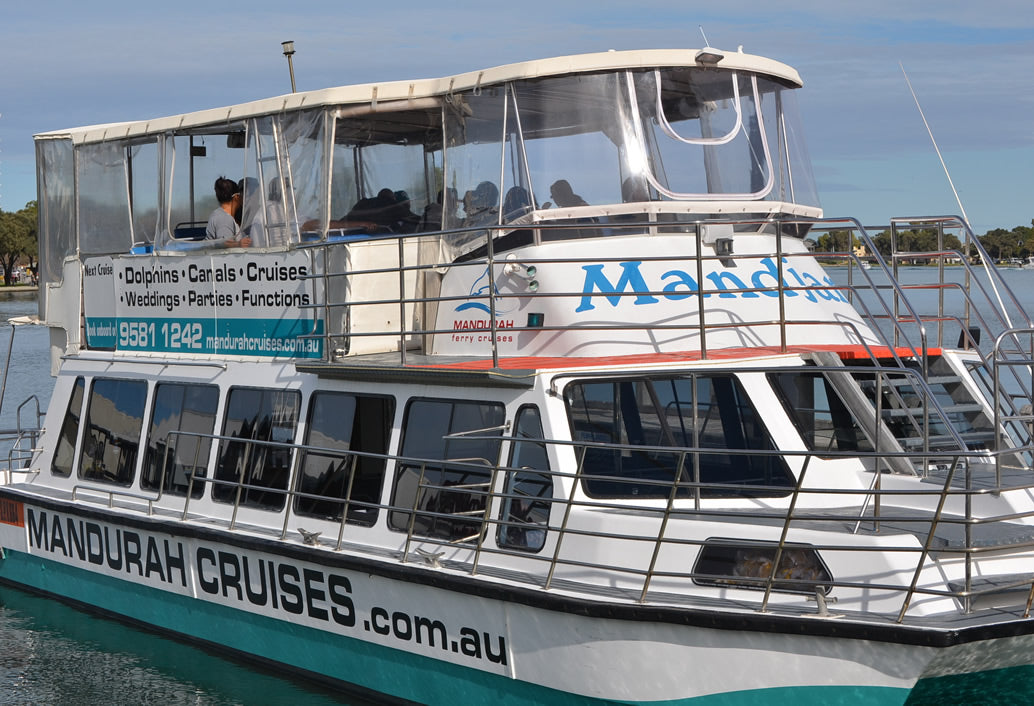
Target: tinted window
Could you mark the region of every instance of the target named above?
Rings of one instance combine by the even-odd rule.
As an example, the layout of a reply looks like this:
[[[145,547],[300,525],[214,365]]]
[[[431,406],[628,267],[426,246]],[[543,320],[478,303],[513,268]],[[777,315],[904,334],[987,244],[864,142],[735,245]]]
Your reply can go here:
[[[418,512],[392,511],[389,524],[394,529],[407,532],[412,521],[414,533],[454,541],[476,541],[482,529],[492,469],[499,461],[501,438],[444,438],[451,435],[478,431],[471,437],[499,437],[505,416],[502,405],[475,401],[415,400],[409,403],[403,433],[402,455],[410,460],[402,462],[395,480],[393,506],[406,509],[415,508]]]
[[[698,483],[701,497],[755,496],[764,497],[785,495],[794,482],[783,461],[772,452],[774,445],[736,377],[729,375],[698,375],[581,382],[568,385],[565,395],[574,441],[597,442],[577,450],[582,461],[583,486],[588,496],[604,498],[643,497],[668,498],[674,482],[678,482],[677,497],[693,497]],[[688,451],[684,449],[716,449],[715,453]],[[759,453],[729,454],[728,450]],[[637,451],[634,446],[653,447]]]
[[[872,445],[856,420],[824,374],[814,371],[808,372],[799,370],[772,374],[768,375],[783,400],[785,408],[809,448],[820,453],[831,451],[873,451]]]
[[[67,410],[61,428],[55,452],[52,468],[54,474],[66,477],[70,475],[74,461],[76,439],[80,426],[80,418],[84,398],[85,386],[84,378],[78,377],[75,381]]]
[[[535,470],[550,471],[538,408],[529,405],[518,412],[515,427],[515,440],[512,445],[509,466],[515,470],[508,472],[497,540],[500,546],[514,549],[534,551],[541,550],[545,543],[553,492],[552,477],[547,473],[536,473]]]
[[[127,486],[132,483],[137,456],[148,384],[140,380],[94,379],[89,398],[79,472],[81,478]]]
[[[347,505],[349,522],[370,526],[376,521],[385,466],[385,462],[394,410],[394,400],[387,397],[358,395],[330,392],[317,392],[312,396],[306,445],[328,450],[305,450],[302,456],[295,513],[340,521]],[[374,454],[378,456],[360,455],[352,452]]]
[[[217,386],[161,383],[156,388],[141,485],[145,489],[154,490],[160,488],[167,494],[186,495],[192,474],[202,478],[207,468],[211,439],[189,435],[193,433],[210,435],[214,433],[219,394]],[[193,497],[199,497],[203,491],[203,483],[195,481],[191,492]]]
[[[216,484],[213,490],[213,499],[223,502],[235,502],[239,490],[240,504],[270,510],[278,510],[283,507],[291,463],[291,449],[261,442],[289,443],[293,441],[300,403],[300,393],[296,391],[244,388],[232,388],[229,394],[223,435],[236,440],[221,442],[215,479],[226,483]]]

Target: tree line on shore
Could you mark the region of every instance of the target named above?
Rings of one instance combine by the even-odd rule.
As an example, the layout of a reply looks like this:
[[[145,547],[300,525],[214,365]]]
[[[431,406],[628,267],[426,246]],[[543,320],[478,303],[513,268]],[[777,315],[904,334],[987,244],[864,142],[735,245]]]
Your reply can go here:
[[[24,263],[33,274],[37,271],[39,249],[38,244],[38,213],[36,201],[30,201],[24,208],[13,212],[0,210],[0,266],[3,270],[3,281],[5,285],[13,284],[12,275],[16,266]]]
[[[1017,226],[1009,230],[1002,228],[993,229],[977,238],[990,258],[997,261],[1015,258],[1025,259],[1034,255],[1034,219],[1029,226]],[[932,228],[899,229],[896,234],[896,252],[914,252],[963,251],[963,244],[956,235],[946,232],[939,244],[937,230]],[[862,246],[861,240],[850,230],[834,230],[817,235],[814,250],[815,254],[855,252]],[[891,254],[894,237],[889,229],[875,235],[872,239],[877,251],[885,258]]]

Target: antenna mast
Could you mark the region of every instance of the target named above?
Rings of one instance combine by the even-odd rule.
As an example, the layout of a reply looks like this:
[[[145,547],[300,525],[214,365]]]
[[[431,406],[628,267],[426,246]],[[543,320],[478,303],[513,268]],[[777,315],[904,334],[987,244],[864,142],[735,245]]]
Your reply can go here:
[[[899,60],[899,65],[907,84],[927,131],[955,197],[967,227],[970,226],[969,220],[945,162],[940,151],[912,85],[902,63]]]

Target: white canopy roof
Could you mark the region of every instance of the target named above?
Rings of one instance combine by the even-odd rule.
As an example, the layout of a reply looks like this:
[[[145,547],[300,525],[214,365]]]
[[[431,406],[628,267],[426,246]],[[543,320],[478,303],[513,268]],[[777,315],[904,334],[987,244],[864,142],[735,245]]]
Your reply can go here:
[[[75,144],[103,141],[227,123],[277,112],[329,105],[365,105],[373,113],[379,109],[396,110],[402,107],[397,101],[408,102],[510,81],[568,74],[655,67],[688,66],[704,66],[696,61],[697,49],[614,51],[558,57],[511,64],[442,78],[353,85],[289,94],[231,106],[148,120],[107,124],[60,130],[36,134],[35,139],[72,139]],[[726,53],[716,66],[721,69],[747,71],[769,76],[798,87],[802,85],[799,74],[787,64],[739,51]]]

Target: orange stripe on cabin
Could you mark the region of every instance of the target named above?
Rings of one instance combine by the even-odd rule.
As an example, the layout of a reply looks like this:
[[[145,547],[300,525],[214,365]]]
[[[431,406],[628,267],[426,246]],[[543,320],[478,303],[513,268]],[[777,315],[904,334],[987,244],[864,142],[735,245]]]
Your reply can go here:
[[[698,350],[685,352],[638,354],[613,356],[573,357],[561,356],[557,357],[531,356],[500,358],[496,369],[509,370],[535,370],[580,367],[611,366],[630,366],[669,363],[697,362],[705,359]],[[815,352],[835,352],[844,360],[864,360],[874,356],[878,359],[892,358],[895,352],[899,358],[911,358],[915,355],[911,348],[898,347],[892,352],[891,348],[884,346],[867,347],[859,345],[817,345],[813,346],[790,346],[784,351],[777,347],[726,348],[709,351],[706,360],[712,361],[737,360],[785,354],[805,354]],[[493,370],[492,359],[487,359],[417,366],[441,369],[472,370]],[[936,356],[941,354],[941,348],[928,348],[928,355]]]

